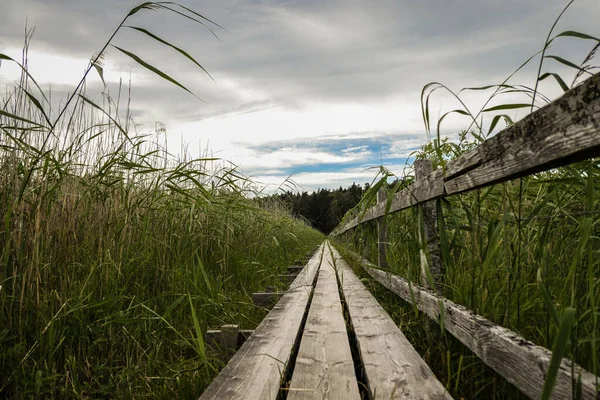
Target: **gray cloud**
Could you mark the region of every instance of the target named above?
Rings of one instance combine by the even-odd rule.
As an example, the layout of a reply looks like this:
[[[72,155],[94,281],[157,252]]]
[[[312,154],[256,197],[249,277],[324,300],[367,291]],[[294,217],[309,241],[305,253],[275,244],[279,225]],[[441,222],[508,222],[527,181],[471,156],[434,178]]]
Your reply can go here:
[[[109,49],[108,58],[127,80],[129,70],[134,74],[132,107],[137,120],[152,128],[154,120],[197,121],[209,118],[220,118],[277,107],[294,110],[314,104],[372,104],[401,99],[418,104],[420,91],[423,85],[434,80],[443,82],[454,88],[499,82],[524,60],[540,48],[551,24],[565,4],[566,0],[508,0],[501,2],[473,0],[343,0],[194,0],[186,0],[181,3],[197,10],[225,27],[229,31],[215,30],[221,40],[215,39],[207,30],[190,21],[162,12],[142,12],[132,18],[130,24],[146,28],[185,49],[209,70],[215,79],[215,84],[191,63],[171,49],[161,47],[137,32],[123,29],[114,43],[134,51],[147,61],[171,74],[199,95],[206,103],[201,102],[141,68],[114,49]],[[37,29],[31,49],[87,59],[100,48],[129,9],[139,4],[142,0],[2,0],[0,7],[0,49],[21,47],[25,20]],[[557,30],[582,30],[596,35],[600,4],[595,0],[578,0],[565,16]],[[580,57],[586,49],[580,41],[565,40],[553,50],[567,57]],[[411,138],[398,134],[397,144],[403,140],[412,143]],[[90,85],[89,92],[100,91],[100,86]],[[383,137],[398,132],[382,132]]]

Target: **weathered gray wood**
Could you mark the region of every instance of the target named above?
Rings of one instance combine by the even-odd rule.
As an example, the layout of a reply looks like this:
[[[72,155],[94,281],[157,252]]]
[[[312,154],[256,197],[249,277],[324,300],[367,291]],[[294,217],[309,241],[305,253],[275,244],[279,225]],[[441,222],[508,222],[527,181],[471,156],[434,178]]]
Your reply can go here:
[[[252,294],[252,298],[253,304],[257,307],[267,308],[269,309],[273,307],[279,300],[283,296],[283,292],[258,292]]]
[[[387,259],[388,235],[387,222],[385,217],[381,217],[377,219],[378,239],[378,264],[383,268],[387,268],[388,264]],[[377,194],[377,203],[381,203],[386,201],[387,195],[384,185],[379,190]]]
[[[419,228],[419,239],[421,243],[424,239],[429,257],[429,259],[423,250],[423,245],[420,250],[421,262],[421,282],[425,288],[429,286],[426,273],[428,269],[432,276],[437,290],[440,294],[442,289],[443,267],[439,239],[437,233],[437,213],[435,201],[429,201],[421,204],[425,238],[421,238],[422,232]],[[431,160],[415,160],[414,165],[416,182],[420,182],[433,172],[433,164]]]
[[[221,327],[221,337],[220,339],[222,344],[226,349],[230,349],[234,351],[238,349],[239,341],[240,329],[238,325],[230,324],[226,324]]]
[[[448,181],[445,186],[448,194],[458,193],[498,182],[516,178],[596,156],[600,153],[600,74],[596,74],[558,99],[522,119],[517,123],[494,136],[448,165],[447,173]]]
[[[227,324],[222,326],[220,330],[207,330],[205,334],[205,342],[208,346],[224,350],[236,351],[246,340],[252,334],[253,330],[240,330],[238,325]]]
[[[393,213],[410,207],[424,201],[437,198],[442,197],[444,193],[444,184],[442,171],[438,170],[427,176],[421,182],[415,182],[409,187],[402,190],[395,194],[392,200],[389,213]],[[364,215],[361,213],[339,228],[334,231],[333,235],[339,235],[355,227],[364,222],[382,217],[385,213],[385,202],[378,202],[377,204],[365,211]]]
[[[370,267],[367,261],[363,260],[364,269],[376,280],[411,304],[413,298],[417,308],[435,321],[440,320],[440,306],[444,311],[444,328],[454,336],[488,365],[532,399],[540,399],[551,358],[552,352],[545,348],[538,346],[509,330],[497,325],[462,306],[435,294],[427,289],[409,283],[402,278]],[[596,387],[596,377],[577,365],[573,365],[575,376],[571,376],[571,362],[563,358],[551,398],[556,399],[571,398],[573,389],[580,373],[582,380],[582,399],[600,399],[599,388]]]
[[[336,250],[332,247],[333,256],[335,257],[337,270],[356,337],[368,384],[371,394],[377,399],[452,399],[444,387],[437,379],[431,370],[396,325],[377,301],[360,281]]]
[[[297,275],[298,274],[294,274],[286,273],[285,274],[281,274],[279,275],[279,279],[283,282],[287,284],[290,284],[296,279]]]
[[[580,85],[569,91],[560,98],[529,115],[448,164],[445,179],[439,170],[434,172],[421,184],[415,184],[395,195],[390,212],[396,212],[418,203],[476,189],[591,158],[600,156],[600,74],[596,74]],[[378,218],[384,214],[384,206],[379,203],[367,211],[362,219],[356,217],[335,231],[335,234],[341,234],[363,222]]]
[[[332,258],[329,249],[325,248],[323,258],[301,342],[288,394],[288,399],[320,399],[359,400],[360,396],[347,334]]]
[[[321,260],[321,251],[317,251],[297,279],[298,283],[294,288],[290,288],[257,328],[252,335],[238,351],[202,395],[199,399],[275,399],[279,391],[282,377],[286,364],[289,360],[294,343],[298,336],[301,324],[307,305],[315,275],[319,268]],[[322,243],[320,250],[324,247]]]
[[[289,274],[293,274],[297,275],[304,267],[305,266],[299,265],[292,265],[287,267],[287,270]]]
[[[289,290],[301,287],[312,287],[315,279],[316,273],[320,266],[320,262],[319,263],[313,262],[317,256],[319,262],[325,247],[324,242],[313,255],[309,262],[306,265],[296,276],[290,286]]]

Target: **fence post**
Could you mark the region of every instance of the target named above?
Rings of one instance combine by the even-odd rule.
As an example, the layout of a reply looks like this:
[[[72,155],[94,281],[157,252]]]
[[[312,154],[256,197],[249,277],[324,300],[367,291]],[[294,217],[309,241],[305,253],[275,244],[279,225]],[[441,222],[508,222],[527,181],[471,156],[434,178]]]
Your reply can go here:
[[[377,218],[378,244],[378,266],[382,268],[388,268],[387,256],[388,238],[388,233],[386,220],[384,216]],[[385,187],[386,183],[383,184],[385,185],[381,187],[377,193],[377,203],[387,200],[387,191]]]
[[[420,250],[421,262],[421,280],[423,286],[428,287],[428,283],[425,269],[429,264],[429,270],[433,277],[437,291],[441,294],[443,274],[443,267],[439,239],[437,232],[437,213],[435,200],[421,204],[424,223],[425,238],[429,255],[429,262],[427,262],[427,256],[423,250]],[[433,170],[433,165],[431,160],[416,160],[414,163],[416,182],[423,181]],[[419,239],[422,244],[421,231],[419,228]]]

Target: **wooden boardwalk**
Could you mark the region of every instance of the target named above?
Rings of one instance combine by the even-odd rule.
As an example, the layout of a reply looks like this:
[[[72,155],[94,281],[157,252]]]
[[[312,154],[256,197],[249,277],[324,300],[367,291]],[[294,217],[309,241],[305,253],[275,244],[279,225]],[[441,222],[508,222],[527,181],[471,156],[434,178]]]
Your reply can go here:
[[[437,230],[437,206],[432,201],[580,161],[600,156],[600,72],[558,98],[452,161],[443,169],[433,170],[430,160],[415,161],[415,182],[390,197],[381,189],[376,204],[366,209],[356,209],[332,232],[334,236],[353,232],[356,227],[372,220],[377,220],[379,267],[386,267],[388,236],[385,219],[388,214],[416,206],[421,207],[424,225],[423,235],[419,233],[422,286],[363,261],[363,267],[370,276],[437,323],[494,370],[532,399],[540,399],[550,381],[551,399],[576,398],[600,400],[600,378],[565,358],[556,364],[553,352],[528,341],[520,335],[494,323],[437,293],[443,282],[443,267]],[[279,300],[273,309],[205,392],[201,399],[366,399],[446,399],[450,396],[402,333],[327,240],[302,270],[286,293],[258,293],[254,296],[257,303],[269,305]]]
[[[276,305],[203,394],[200,399],[275,399],[279,398],[298,399],[451,399],[448,393],[406,338],[333,247],[326,241],[319,248]]]

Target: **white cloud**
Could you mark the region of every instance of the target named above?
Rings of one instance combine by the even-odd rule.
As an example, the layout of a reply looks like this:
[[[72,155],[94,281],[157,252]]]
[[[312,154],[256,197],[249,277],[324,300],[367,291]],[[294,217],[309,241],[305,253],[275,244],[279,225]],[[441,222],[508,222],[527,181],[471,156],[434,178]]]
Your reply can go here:
[[[218,31],[220,41],[193,22],[160,12],[140,12],[129,23],[146,28],[190,52],[215,77],[215,83],[184,57],[131,30],[118,33],[117,44],[133,51],[146,61],[172,75],[207,102],[201,102],[146,70],[111,47],[106,58],[105,78],[112,86],[121,79],[133,81],[132,104],[135,120],[152,130],[155,120],[166,123],[169,150],[176,154],[188,144],[197,157],[208,144],[216,155],[233,161],[250,171],[274,171],[260,176],[267,180],[282,178],[277,172],[291,166],[354,162],[367,158],[368,149],[351,143],[351,139],[378,138],[383,157],[404,157],[426,141],[419,102],[421,87],[431,81],[441,81],[456,91],[462,87],[499,83],[540,47],[554,19],[565,4],[565,0],[507,0],[502,3],[476,0],[399,2],[395,0],[300,0],[252,2],[245,0],[182,0],[183,4],[197,10],[226,27],[229,32]],[[42,85],[61,85],[61,91],[73,90],[92,54],[104,44],[118,20],[141,1],[129,0],[78,1],[2,0],[0,19],[0,52],[19,57],[24,22],[37,27],[30,53],[30,71]],[[579,0],[571,7],[556,30],[581,30],[597,36],[598,0]],[[297,176],[308,185],[332,185],[350,179],[365,179],[363,173],[352,170],[320,175],[312,172]],[[577,61],[587,51],[579,40],[557,41],[551,51]],[[429,110],[434,121],[446,111],[457,107],[457,102],[441,92],[432,97]],[[279,141],[313,144],[299,148],[278,148],[265,153],[253,148]],[[5,61],[0,68],[0,84],[8,84],[18,77],[19,70]],[[467,120],[451,116],[444,121],[443,132],[450,134],[469,125]],[[519,74],[516,82],[531,85],[537,64]],[[479,92],[466,95],[468,105],[482,104],[486,94]],[[328,150],[323,141],[347,140],[348,148]],[[92,71],[88,90],[101,90],[98,76]],[[555,85],[548,81],[542,86],[553,96],[559,94]],[[545,68],[557,71],[559,66],[549,63]],[[522,116],[514,110],[510,116]]]

